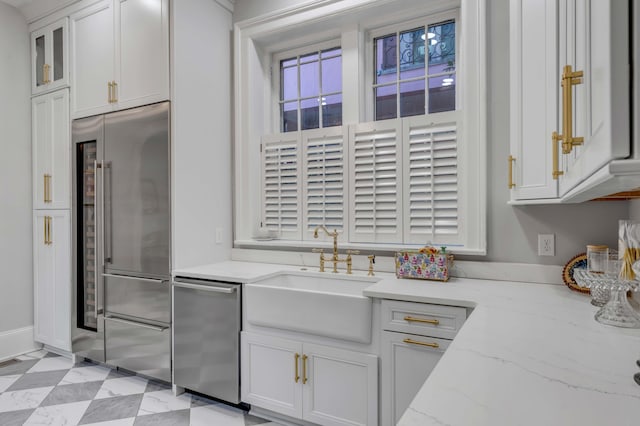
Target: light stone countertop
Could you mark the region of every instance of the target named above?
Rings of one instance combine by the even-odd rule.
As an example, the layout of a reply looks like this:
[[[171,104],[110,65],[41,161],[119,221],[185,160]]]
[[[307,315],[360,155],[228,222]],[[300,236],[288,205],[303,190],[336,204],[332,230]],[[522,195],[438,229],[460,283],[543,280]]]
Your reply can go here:
[[[400,426],[419,425],[501,426],[506,425],[565,426],[640,425],[640,387],[633,380],[633,373],[640,371],[634,362],[640,358],[640,330],[609,327],[598,323],[592,318],[597,309],[589,304],[589,297],[569,290],[566,286],[455,278],[447,283],[397,279],[391,274],[375,274],[383,279],[365,290],[364,294],[370,297],[470,307],[474,310],[399,422]],[[173,275],[240,282],[249,282],[287,270],[301,270],[295,266],[230,261],[217,264],[175,271]]]

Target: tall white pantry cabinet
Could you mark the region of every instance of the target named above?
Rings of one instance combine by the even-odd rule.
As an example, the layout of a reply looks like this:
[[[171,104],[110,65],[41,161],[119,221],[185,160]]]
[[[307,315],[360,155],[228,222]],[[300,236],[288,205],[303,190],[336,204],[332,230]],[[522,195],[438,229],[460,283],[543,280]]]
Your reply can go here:
[[[69,88],[65,88],[32,98],[32,156],[33,178],[33,208],[34,322],[34,341],[65,351],[71,351],[70,321],[71,295],[71,191]]]

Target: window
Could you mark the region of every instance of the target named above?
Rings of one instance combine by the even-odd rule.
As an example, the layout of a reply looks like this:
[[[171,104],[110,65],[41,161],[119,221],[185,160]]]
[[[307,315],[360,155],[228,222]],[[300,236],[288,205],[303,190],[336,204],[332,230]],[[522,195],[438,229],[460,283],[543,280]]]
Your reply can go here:
[[[418,115],[455,110],[456,38],[456,28],[454,19],[443,22],[402,31],[398,31],[375,38],[373,43],[374,49],[375,73],[373,83],[375,106],[375,119],[379,120]]]
[[[237,25],[236,61],[239,71],[236,89],[235,196],[235,248],[263,247],[298,250],[330,245],[330,241],[313,238],[313,229],[320,225],[337,230],[342,248],[387,251],[430,244],[447,246],[455,254],[486,254],[486,149],[485,0],[460,0],[444,11],[442,3],[419,0],[371,0],[356,10],[343,1],[309,5],[280,15]],[[264,226],[277,234],[276,241],[259,241],[257,229]]]
[[[336,47],[280,60],[280,113],[281,131],[286,132],[336,126],[342,125],[342,64],[341,51],[340,47]]]

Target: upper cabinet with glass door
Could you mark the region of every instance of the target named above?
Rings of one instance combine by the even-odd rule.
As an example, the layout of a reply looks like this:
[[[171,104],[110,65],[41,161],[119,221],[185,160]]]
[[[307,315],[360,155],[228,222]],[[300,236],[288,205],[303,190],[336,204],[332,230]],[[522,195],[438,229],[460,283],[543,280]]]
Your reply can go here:
[[[67,18],[64,18],[47,26],[32,32],[31,37],[32,61],[32,94],[35,95],[54,90],[68,85],[68,43]]]

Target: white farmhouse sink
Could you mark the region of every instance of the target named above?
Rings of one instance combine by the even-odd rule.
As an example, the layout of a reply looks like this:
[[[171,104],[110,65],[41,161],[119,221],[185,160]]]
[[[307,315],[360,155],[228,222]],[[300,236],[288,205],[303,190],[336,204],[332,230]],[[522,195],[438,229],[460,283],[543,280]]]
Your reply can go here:
[[[371,342],[372,303],[371,299],[362,295],[362,290],[378,281],[374,278],[348,276],[329,273],[285,272],[244,286],[247,322],[255,325],[279,328],[329,337],[366,343]]]

